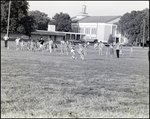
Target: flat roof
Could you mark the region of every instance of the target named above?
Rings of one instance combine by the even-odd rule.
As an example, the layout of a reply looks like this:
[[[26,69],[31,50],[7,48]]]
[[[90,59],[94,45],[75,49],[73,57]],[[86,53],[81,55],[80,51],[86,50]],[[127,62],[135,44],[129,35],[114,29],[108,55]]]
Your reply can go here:
[[[31,32],[31,34],[35,34],[44,35],[51,35],[64,36],[67,34],[81,35],[87,35],[83,33],[67,32],[53,31],[39,30],[34,31],[36,32]]]

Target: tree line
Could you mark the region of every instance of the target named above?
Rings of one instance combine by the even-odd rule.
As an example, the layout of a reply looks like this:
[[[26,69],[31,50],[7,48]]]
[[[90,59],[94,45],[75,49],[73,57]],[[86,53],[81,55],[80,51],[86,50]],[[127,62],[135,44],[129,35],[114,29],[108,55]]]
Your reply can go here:
[[[9,31],[9,32],[16,33],[22,33],[28,35],[30,38],[32,32],[38,29],[39,30],[47,30],[48,28],[48,24],[55,25],[56,25],[56,30],[59,31],[63,31],[67,32],[71,31],[71,19],[69,15],[65,13],[55,14],[55,15],[51,20],[46,13],[38,11],[38,10],[33,11],[29,11],[29,3],[25,0],[19,1],[21,0],[13,0],[12,2],[11,0],[10,14]],[[7,28],[8,13],[9,5],[9,1],[1,1],[1,32],[6,32]]]
[[[129,39],[130,44],[131,43],[135,43],[137,42],[141,43],[143,39],[143,32],[144,34],[145,42],[149,40],[149,9],[147,8],[141,11],[131,11],[131,13],[126,13],[122,16],[117,24],[117,27],[120,32],[122,36],[124,36]],[[145,24],[144,26],[144,21],[143,21],[145,18]],[[145,31],[142,30],[144,30],[143,28],[145,27]]]

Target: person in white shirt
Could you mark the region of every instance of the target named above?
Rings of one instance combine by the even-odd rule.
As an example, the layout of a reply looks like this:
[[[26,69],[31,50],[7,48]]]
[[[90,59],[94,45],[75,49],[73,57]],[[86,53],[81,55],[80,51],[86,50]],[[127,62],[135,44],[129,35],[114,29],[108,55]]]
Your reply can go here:
[[[50,53],[52,53],[53,41],[49,36],[49,49]]]
[[[105,45],[101,42],[103,41],[100,41],[99,46],[99,55],[104,55],[102,54],[102,50],[104,46]]]
[[[15,41],[16,41],[16,50],[19,50],[19,44],[20,38],[18,36]]]
[[[7,45],[9,37],[8,38],[7,34],[3,37],[4,40],[5,46],[7,49]]]

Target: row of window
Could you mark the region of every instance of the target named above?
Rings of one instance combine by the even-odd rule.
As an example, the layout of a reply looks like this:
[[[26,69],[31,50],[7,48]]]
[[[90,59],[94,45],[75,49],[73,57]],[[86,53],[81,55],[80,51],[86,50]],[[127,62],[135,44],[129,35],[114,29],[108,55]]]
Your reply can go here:
[[[89,28],[91,27],[85,27],[87,28],[81,27],[78,29],[78,27],[73,27],[73,31],[76,32],[84,33],[88,34],[92,34],[96,35],[97,33],[97,28],[95,27]]]
[[[95,27],[89,28],[91,27],[86,27],[85,29],[82,27],[80,27],[80,33],[92,34],[96,34],[97,32],[97,28]]]

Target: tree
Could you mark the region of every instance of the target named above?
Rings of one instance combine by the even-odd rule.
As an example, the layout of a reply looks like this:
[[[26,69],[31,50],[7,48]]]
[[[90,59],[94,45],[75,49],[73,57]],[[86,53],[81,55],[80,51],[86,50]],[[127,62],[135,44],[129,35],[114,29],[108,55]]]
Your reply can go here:
[[[48,28],[48,24],[50,21],[50,19],[47,14],[44,13],[37,10],[35,11],[29,11],[29,16],[32,16],[35,20],[35,25],[36,29],[41,30],[47,30]]]
[[[28,2],[25,0],[19,1],[21,0],[13,0],[12,2],[11,0],[10,15],[10,21],[9,30],[12,32],[17,32],[18,27],[20,27],[20,24],[19,23],[22,18],[26,16],[27,16],[29,5],[28,7]],[[7,24],[8,14],[9,1],[1,1],[1,31],[5,32],[7,28]]]
[[[72,31],[71,28],[71,23],[72,21],[69,15],[65,13],[60,12],[60,14],[56,13],[54,17],[53,17],[51,22],[50,20],[50,24],[57,26],[56,27],[56,31],[62,31],[67,32]]]
[[[26,16],[22,18],[20,22],[20,24],[23,24],[18,28],[22,28],[21,31],[21,32],[30,37],[31,37],[31,32],[35,30],[35,19],[31,16]]]
[[[149,19],[149,9],[145,9],[141,11],[131,11],[131,13],[125,13],[121,18],[118,24],[116,25],[118,25],[118,29],[122,35],[128,38],[129,40],[129,42],[133,43],[134,41],[135,43],[136,39],[140,39],[138,40],[142,39],[143,33],[143,19]],[[145,34],[146,39],[148,36],[148,30],[149,24],[149,20],[146,21]]]

